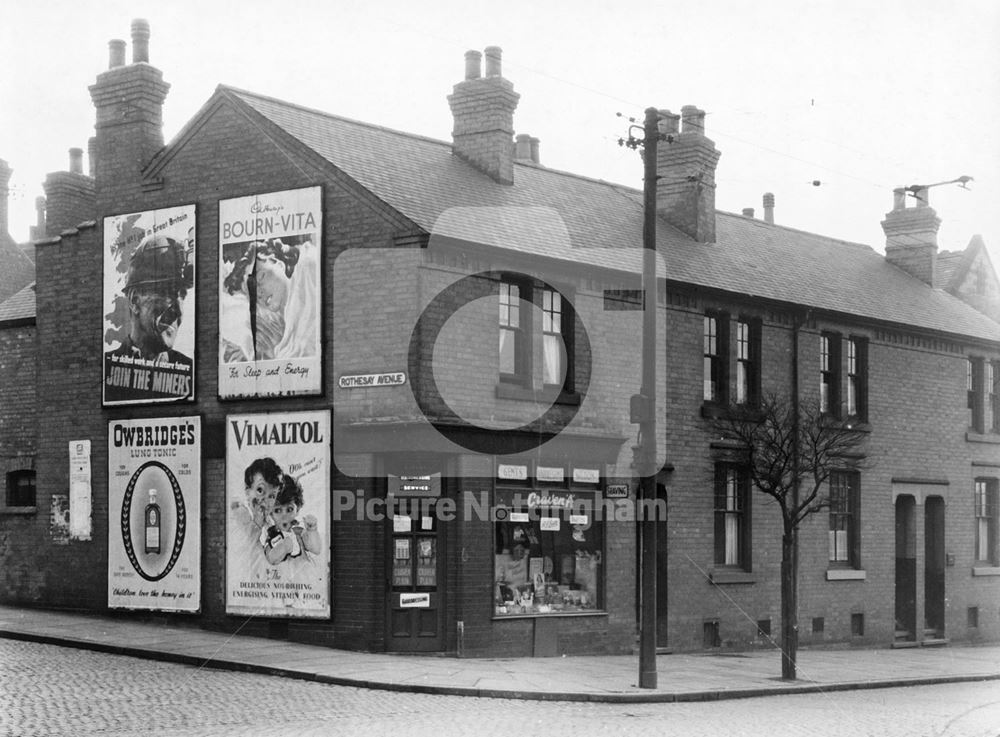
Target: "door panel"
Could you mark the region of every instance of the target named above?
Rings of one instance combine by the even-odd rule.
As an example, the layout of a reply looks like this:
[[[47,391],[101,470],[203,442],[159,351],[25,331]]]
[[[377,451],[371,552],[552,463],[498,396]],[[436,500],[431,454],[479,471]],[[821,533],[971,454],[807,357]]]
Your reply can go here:
[[[393,651],[438,651],[444,648],[443,610],[444,592],[444,535],[440,529],[435,508],[438,499],[422,497],[394,499],[392,519],[387,522],[389,526],[387,557],[389,561],[388,589],[387,594],[388,650]]]

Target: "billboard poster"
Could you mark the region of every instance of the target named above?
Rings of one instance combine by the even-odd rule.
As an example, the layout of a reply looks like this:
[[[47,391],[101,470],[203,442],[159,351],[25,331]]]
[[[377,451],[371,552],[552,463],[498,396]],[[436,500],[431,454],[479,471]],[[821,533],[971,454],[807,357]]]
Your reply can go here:
[[[152,402],[185,402],[194,400],[194,289],[195,205],[183,206],[104,217],[104,405],[140,404]]]
[[[200,611],[201,417],[192,416],[110,421],[108,441],[109,485],[108,607],[113,608],[195,612]]]
[[[226,549],[226,611],[230,614],[316,618],[327,618],[330,614],[329,583],[330,561],[330,411],[318,411],[228,416],[226,422],[226,485],[227,507]]]
[[[250,398],[321,394],[321,264],[322,202],[320,186],[223,200],[219,204],[220,233],[219,332],[219,398]]]

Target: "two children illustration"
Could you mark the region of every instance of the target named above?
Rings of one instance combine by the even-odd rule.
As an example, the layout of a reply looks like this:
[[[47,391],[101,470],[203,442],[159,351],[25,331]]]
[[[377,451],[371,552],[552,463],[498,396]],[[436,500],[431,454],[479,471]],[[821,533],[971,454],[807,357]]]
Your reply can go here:
[[[316,517],[310,514],[299,520],[297,516],[304,505],[304,494],[301,484],[292,476],[286,473],[271,457],[257,458],[246,468],[244,476],[247,508],[253,523],[260,530],[259,541],[268,564],[273,565],[301,556],[303,551],[314,554],[321,553],[321,541]]]

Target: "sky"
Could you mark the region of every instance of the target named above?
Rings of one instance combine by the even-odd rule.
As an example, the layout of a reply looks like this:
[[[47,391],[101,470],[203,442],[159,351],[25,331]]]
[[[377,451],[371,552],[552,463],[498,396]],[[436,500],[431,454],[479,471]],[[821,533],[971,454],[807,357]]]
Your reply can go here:
[[[938,237],[940,250],[963,250],[975,233],[983,236],[1000,271],[1000,3],[995,0],[653,0],[632,4],[580,0],[547,2],[447,0],[433,2],[314,0],[6,0],[0,15],[0,46],[7,62],[0,78],[0,155],[13,169],[9,230],[16,241],[26,241],[46,173],[68,168],[69,147],[85,148],[94,131],[94,110],[87,88],[108,65],[108,41],[117,37],[130,42],[130,20],[142,17],[151,23],[150,61],[171,85],[164,109],[164,133],[168,143],[222,83],[338,115],[448,141],[453,124],[446,97],[464,76],[464,51],[494,45],[503,48],[503,73],[521,96],[514,118],[515,131],[539,137],[542,165],[641,189],[642,166],[637,152],[618,146],[633,117],[640,125],[647,106],[678,111],[689,103],[706,111],[706,132],[722,153],[716,176],[718,209],[737,213],[750,206],[762,217],[761,194],[774,192],[776,223],[884,249],[881,222],[892,206],[893,188],[973,177],[967,189],[949,183],[930,189],[930,200],[942,222]]]

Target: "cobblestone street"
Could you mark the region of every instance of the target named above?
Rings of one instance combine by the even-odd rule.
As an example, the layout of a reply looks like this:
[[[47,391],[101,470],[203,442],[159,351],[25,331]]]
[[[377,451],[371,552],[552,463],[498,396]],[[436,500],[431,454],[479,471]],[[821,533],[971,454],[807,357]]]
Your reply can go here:
[[[759,698],[713,702],[665,704],[598,704],[505,700],[393,692],[333,686],[283,678],[206,669],[28,642],[0,640],[0,734],[21,737],[48,735],[198,735],[203,736],[370,735],[543,735],[547,737],[626,734],[729,735],[870,735],[874,737],[997,737],[1000,733],[1000,686],[989,682]]]

